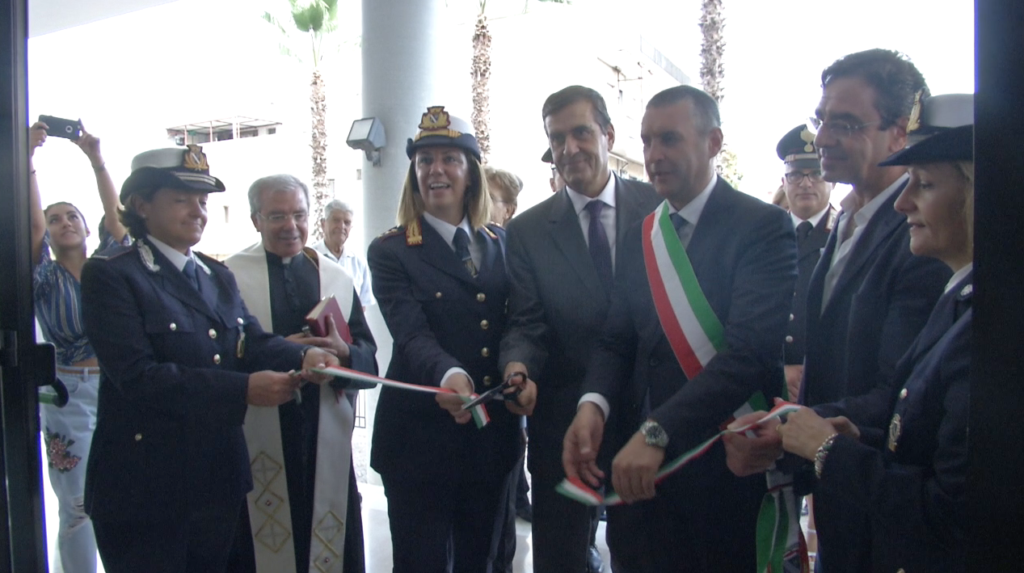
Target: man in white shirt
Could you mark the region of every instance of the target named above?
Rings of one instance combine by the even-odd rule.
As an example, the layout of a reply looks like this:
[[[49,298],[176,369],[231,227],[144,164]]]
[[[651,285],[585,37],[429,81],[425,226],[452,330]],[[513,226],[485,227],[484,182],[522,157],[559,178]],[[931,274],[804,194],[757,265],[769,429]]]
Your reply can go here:
[[[325,238],[313,246],[315,250],[337,263],[351,276],[363,310],[376,303],[372,293],[371,280],[368,266],[364,260],[351,252],[345,252],[345,244],[350,234],[353,221],[354,212],[348,205],[339,200],[333,200],[324,207],[324,218],[319,221]]]

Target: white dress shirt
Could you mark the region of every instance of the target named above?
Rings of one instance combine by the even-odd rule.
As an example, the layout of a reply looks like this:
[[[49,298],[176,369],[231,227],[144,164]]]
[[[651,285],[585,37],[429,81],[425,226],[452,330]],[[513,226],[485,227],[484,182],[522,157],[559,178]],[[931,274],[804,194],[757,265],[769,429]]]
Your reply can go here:
[[[189,249],[187,254],[183,254],[179,251],[150,235],[147,235],[145,241],[150,243],[158,249],[179,271],[183,272],[184,267],[189,259],[193,260],[196,266],[204,271],[209,276],[211,273],[210,269]]]
[[[853,219],[855,227],[852,235],[836,247],[830,262],[830,267],[825,276],[822,304],[819,314],[823,313],[829,302],[837,282],[850,258],[852,252],[870,221],[881,206],[909,178],[909,174],[904,174],[888,187],[853,214]],[[850,210],[857,200],[854,190],[841,201],[842,211],[839,217],[836,230],[837,236],[840,241],[845,236],[850,219]]]
[[[688,245],[709,197],[716,185],[718,180],[717,174],[713,172],[709,184],[695,197],[681,209],[676,209],[669,203],[670,214],[678,213],[688,224],[678,231],[680,240],[685,249]],[[607,422],[610,414],[610,404],[604,396],[595,392],[590,392],[583,395],[578,403],[578,407],[585,402],[594,402],[602,411]]]
[[[612,263],[613,273],[615,265],[616,239],[616,208],[615,195],[616,177],[609,172],[606,185],[597,197],[591,198],[566,186],[567,193],[576,213],[583,234],[584,240],[589,248],[589,228],[591,216],[590,212],[586,210],[586,205],[595,200],[600,200],[605,204],[601,213],[601,223],[608,238]]]
[[[368,308],[376,303],[372,293],[372,284],[368,266],[362,259],[354,255],[349,254],[343,249],[340,257],[336,257],[323,240],[315,244],[312,248],[330,260],[339,264],[351,277],[362,306]]]
[[[808,221],[812,224],[812,228],[816,227],[819,222],[823,216],[827,213],[830,207],[827,204],[826,207],[821,211],[813,215],[808,219],[805,220]],[[791,212],[790,213],[794,228],[798,227],[804,220],[800,218]]]

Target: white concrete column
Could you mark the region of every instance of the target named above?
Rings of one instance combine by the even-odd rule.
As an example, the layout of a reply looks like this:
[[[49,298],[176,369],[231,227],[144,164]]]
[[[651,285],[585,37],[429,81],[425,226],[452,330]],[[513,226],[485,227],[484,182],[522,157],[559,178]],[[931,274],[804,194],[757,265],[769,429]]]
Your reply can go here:
[[[381,166],[375,166],[363,159],[364,222],[362,228],[367,246],[381,233],[394,226],[401,191],[410,163],[405,151],[407,139],[415,134],[422,114],[430,104],[461,108],[452,113],[468,119],[471,109],[463,104],[469,101],[469,44],[460,50],[458,40],[466,36],[465,28],[452,23],[454,10],[445,7],[445,0],[362,0],[362,75],[363,117],[376,117],[382,121],[387,139],[386,147],[381,152]],[[377,360],[383,376],[391,359],[392,341],[377,304],[366,314],[378,346]],[[379,391],[363,392],[367,405],[367,423],[371,431]],[[368,476],[370,483],[380,483],[378,475],[371,471]],[[462,105],[451,103],[456,98]]]

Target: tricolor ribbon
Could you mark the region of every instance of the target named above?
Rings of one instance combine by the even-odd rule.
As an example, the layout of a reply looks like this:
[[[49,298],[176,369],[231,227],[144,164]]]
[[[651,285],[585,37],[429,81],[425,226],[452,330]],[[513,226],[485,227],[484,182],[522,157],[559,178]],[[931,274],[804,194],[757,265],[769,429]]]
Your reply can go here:
[[[315,368],[309,369],[314,372],[352,380],[366,382],[404,390],[436,394],[449,394],[458,396],[465,404],[478,396],[474,393],[466,397],[448,388],[420,385],[397,381],[360,372],[339,366],[329,366],[324,368]],[[478,428],[485,427],[490,420],[483,404],[474,407],[471,411],[474,422]]]
[[[799,410],[800,406],[792,403],[779,401],[778,405],[762,418],[756,421],[736,428],[723,430],[665,465],[657,472],[654,483],[660,483],[666,478],[705,453],[724,435],[730,433],[743,433],[756,427],[765,422]],[[566,478],[555,488],[559,493],[586,505],[595,506],[602,505],[611,506],[618,505],[623,503],[620,497],[614,493],[604,497],[576,477],[572,479]]]

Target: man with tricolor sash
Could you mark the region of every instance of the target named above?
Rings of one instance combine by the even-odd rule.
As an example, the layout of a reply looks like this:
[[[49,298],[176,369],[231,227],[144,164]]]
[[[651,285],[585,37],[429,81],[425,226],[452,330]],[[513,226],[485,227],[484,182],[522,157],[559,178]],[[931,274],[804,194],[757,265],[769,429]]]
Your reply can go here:
[[[676,571],[754,571],[768,559],[777,565],[800,550],[784,508],[769,494],[764,476],[736,477],[726,467],[723,447],[713,439],[734,416],[783,392],[782,344],[796,275],[796,247],[793,226],[787,213],[735,190],[715,173],[714,161],[724,142],[717,104],[708,94],[689,86],[678,86],[656,94],[648,103],[641,127],[646,169],[663,202],[652,214],[628,231],[623,245],[625,266],[617,273],[612,303],[602,337],[589,362],[577,414],[564,439],[563,464],[570,481],[596,488],[603,480],[624,503],[608,508],[608,541],[616,572]],[[599,450],[617,451],[609,475],[597,465]],[[659,481],[656,476],[665,463],[676,469]]]

